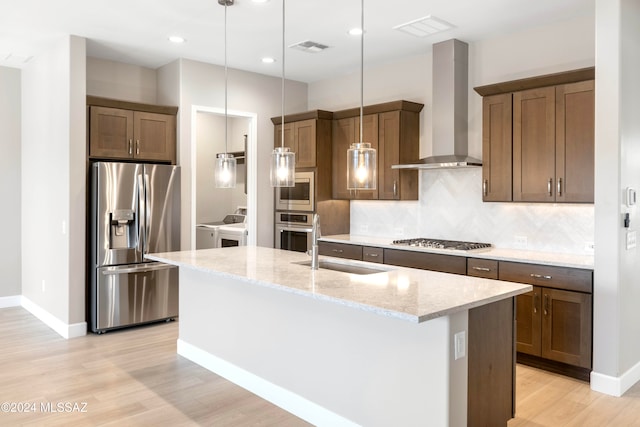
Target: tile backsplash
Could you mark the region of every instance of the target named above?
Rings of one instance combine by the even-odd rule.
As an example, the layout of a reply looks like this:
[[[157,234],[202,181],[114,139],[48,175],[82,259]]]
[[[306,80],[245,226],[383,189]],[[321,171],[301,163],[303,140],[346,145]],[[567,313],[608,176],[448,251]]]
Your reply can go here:
[[[494,247],[578,254],[593,254],[592,246],[594,239],[594,208],[592,204],[499,203],[484,203],[481,196],[482,168],[420,171],[420,192],[419,201],[408,202],[382,201],[351,201],[351,234],[380,237],[399,238],[425,237],[493,243]]]

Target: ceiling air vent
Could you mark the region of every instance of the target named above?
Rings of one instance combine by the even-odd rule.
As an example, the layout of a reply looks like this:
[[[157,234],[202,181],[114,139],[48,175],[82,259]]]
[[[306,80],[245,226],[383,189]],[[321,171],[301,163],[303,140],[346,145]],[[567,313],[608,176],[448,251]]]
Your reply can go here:
[[[313,41],[307,40],[300,42],[296,43],[289,46],[291,48],[309,53],[316,53],[321,52],[330,47]]]
[[[416,37],[425,37],[454,28],[454,26],[449,23],[431,15],[429,15],[403,24],[392,27],[394,29],[405,32]]]

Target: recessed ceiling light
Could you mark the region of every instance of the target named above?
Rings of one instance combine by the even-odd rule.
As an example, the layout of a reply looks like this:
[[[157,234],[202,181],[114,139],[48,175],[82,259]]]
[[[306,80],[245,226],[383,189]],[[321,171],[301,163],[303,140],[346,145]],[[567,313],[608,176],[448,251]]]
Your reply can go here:
[[[275,59],[270,57],[265,57],[260,60],[264,63],[270,64],[275,62]]]
[[[429,15],[424,17],[402,24],[393,27],[393,29],[399,30],[418,37],[423,37],[428,36],[454,28],[454,25],[440,19],[431,15]]]
[[[348,31],[349,34],[355,36],[361,35],[363,32],[361,28],[353,28]]]
[[[183,37],[179,36],[170,36],[169,39],[172,43],[174,43],[178,44],[183,43],[186,41]]]

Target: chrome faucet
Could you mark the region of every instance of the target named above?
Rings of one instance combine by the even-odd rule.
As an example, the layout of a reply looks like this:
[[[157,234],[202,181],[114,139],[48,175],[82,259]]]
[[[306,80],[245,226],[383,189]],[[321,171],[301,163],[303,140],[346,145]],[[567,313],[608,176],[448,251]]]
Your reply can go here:
[[[321,233],[319,216],[317,213],[313,215],[312,224],[312,246],[310,256],[311,254],[311,269],[316,271],[319,267],[318,252],[318,239],[321,237]]]

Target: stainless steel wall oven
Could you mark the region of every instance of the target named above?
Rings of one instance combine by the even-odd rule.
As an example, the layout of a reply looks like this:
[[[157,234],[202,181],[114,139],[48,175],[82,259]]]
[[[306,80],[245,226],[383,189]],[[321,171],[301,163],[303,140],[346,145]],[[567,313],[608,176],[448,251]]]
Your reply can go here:
[[[289,250],[301,252],[305,252],[311,249],[312,227],[313,212],[308,213],[287,211],[285,212],[276,212],[275,227],[275,248],[280,249]]]

